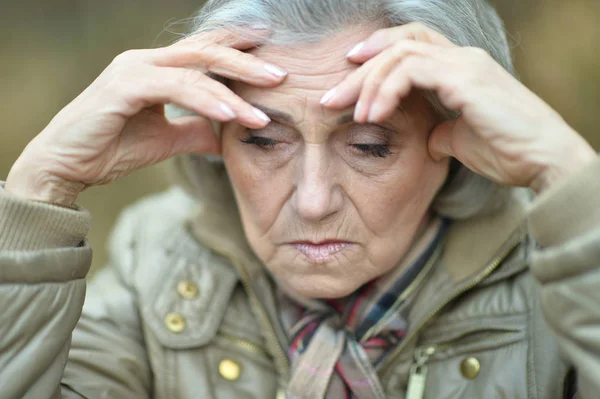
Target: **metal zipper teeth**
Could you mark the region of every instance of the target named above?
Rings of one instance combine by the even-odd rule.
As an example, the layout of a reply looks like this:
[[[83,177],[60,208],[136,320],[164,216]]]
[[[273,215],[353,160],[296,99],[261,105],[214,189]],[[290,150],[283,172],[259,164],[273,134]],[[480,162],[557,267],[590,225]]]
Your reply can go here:
[[[259,354],[268,358],[269,356],[268,352],[264,349],[257,345],[250,342],[233,336],[222,332],[218,332],[217,336],[224,339],[245,349],[251,352]]]
[[[463,336],[448,342],[437,344],[424,345],[418,348],[433,348],[434,351],[431,356],[435,353],[449,349],[458,345],[467,345],[475,343],[480,342],[491,340],[495,340],[513,335],[519,332],[518,330],[512,330],[510,331],[502,332],[489,335],[482,338],[472,339],[467,339]]]
[[[434,252],[423,268],[423,270],[419,273],[415,279],[402,293],[399,298],[400,302],[404,300],[418,287],[420,287],[422,282],[428,277],[430,273],[433,269],[433,266],[439,258],[442,252],[442,246],[438,245]],[[365,342],[373,336],[375,330],[380,327],[380,323],[378,322],[369,329],[361,339],[360,342],[363,343]],[[388,316],[386,314],[384,317]]]
[[[386,375],[387,369],[406,346],[409,341],[438,313],[451,302],[459,296],[473,288],[494,271],[501,263],[518,245],[526,236],[525,231],[522,234],[518,235],[516,239],[510,243],[504,251],[489,264],[479,276],[466,286],[452,294],[435,309],[427,315],[419,325],[410,333],[405,337],[403,341],[384,361],[380,367],[381,375]]]

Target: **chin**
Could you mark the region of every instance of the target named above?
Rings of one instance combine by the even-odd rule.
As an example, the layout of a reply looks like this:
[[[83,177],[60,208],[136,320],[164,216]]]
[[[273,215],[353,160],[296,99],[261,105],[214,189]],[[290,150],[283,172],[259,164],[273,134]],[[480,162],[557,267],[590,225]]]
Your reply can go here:
[[[353,283],[349,281],[347,282],[333,276],[309,276],[304,275],[288,278],[285,284],[287,288],[298,294],[308,298],[321,299],[332,299],[345,297],[351,294],[363,284],[362,282]]]

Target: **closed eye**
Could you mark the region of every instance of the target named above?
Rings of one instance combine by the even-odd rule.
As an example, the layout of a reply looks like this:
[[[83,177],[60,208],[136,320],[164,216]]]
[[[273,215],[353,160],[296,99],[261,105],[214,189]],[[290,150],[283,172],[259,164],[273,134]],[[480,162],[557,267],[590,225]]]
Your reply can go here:
[[[243,143],[255,145],[261,148],[266,149],[271,149],[275,147],[275,146],[278,142],[272,139],[262,137],[252,136],[248,138],[243,138],[239,140]]]
[[[388,145],[384,144],[353,144],[352,146],[363,154],[372,156],[377,157],[383,158],[392,155]]]

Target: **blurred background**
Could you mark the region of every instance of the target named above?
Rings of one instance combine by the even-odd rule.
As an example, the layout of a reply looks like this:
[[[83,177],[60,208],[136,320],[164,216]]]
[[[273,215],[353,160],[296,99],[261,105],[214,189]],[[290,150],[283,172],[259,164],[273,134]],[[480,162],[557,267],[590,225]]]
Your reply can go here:
[[[5,179],[11,166],[27,143],[46,126],[53,116],[92,82],[117,54],[132,48],[147,48],[167,45],[186,31],[189,18],[202,4],[202,0],[51,0],[0,0],[0,89],[5,99],[0,111],[0,180]],[[600,150],[600,0],[495,0],[497,9],[505,21],[512,45],[518,71],[524,83],[549,103],[596,148]],[[94,270],[106,262],[105,241],[121,209],[140,197],[167,188],[164,164],[138,172],[109,186],[90,189],[80,197],[79,204],[91,211],[94,217],[90,239],[95,251]]]

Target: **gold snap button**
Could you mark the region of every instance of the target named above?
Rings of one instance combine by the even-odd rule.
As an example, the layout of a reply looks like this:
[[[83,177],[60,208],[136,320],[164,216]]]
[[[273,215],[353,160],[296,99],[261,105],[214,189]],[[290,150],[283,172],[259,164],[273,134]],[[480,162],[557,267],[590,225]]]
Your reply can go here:
[[[179,283],[177,287],[177,291],[180,296],[186,299],[192,299],[198,296],[199,291],[197,286],[189,281],[185,280]]]
[[[186,327],[186,323],[185,319],[181,314],[177,313],[168,313],[165,318],[165,325],[169,331],[175,333],[179,333],[183,331]]]
[[[242,369],[241,365],[237,362],[233,360],[229,359],[225,359],[220,362],[218,369],[221,376],[227,380],[234,381],[238,379],[241,375]]]
[[[460,365],[460,369],[463,376],[468,379],[472,380],[476,378],[479,373],[481,368],[480,363],[477,358],[473,357],[469,357],[464,359],[463,359]]]

